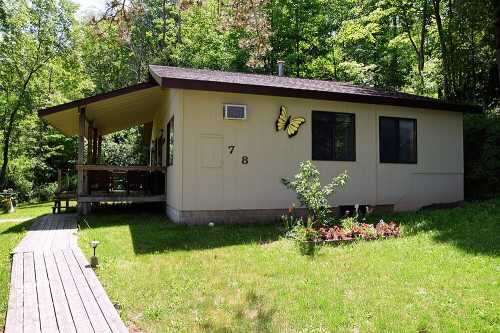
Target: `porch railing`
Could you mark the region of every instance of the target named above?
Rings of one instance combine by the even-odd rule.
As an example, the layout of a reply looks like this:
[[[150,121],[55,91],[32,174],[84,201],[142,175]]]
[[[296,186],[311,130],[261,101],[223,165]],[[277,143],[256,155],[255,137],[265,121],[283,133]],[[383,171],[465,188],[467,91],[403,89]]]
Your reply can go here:
[[[104,195],[133,196],[162,195],[165,193],[165,168],[154,166],[125,166],[103,165],[76,165],[77,169],[84,179],[83,193],[78,194],[81,196]]]

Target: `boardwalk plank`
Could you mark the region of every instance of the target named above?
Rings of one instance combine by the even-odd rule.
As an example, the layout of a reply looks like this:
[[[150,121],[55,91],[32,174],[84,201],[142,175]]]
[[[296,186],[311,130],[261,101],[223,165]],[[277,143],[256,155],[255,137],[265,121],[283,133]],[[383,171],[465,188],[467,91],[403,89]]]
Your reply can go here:
[[[126,333],[128,330],[122,321],[117,311],[114,307],[97,277],[90,266],[82,252],[79,248],[73,249],[73,253],[92,291],[94,296],[98,303],[109,325],[114,333]]]
[[[23,331],[23,283],[23,253],[14,253],[13,258],[11,272],[11,281],[7,316],[5,330],[6,333],[22,333]]]
[[[43,333],[48,332],[59,332],[50,288],[44,257],[42,252],[34,252],[35,269],[39,309],[41,330]]]
[[[74,256],[72,251],[69,249],[64,249],[63,253],[68,265],[83,303],[88,315],[91,319],[91,323],[96,333],[97,332],[112,332],[95,298]]]
[[[38,304],[38,300],[36,286],[36,282],[33,253],[29,252],[30,253],[24,253],[24,263],[23,267],[24,273],[24,284],[23,303],[24,309],[23,324],[23,328],[24,332],[34,332],[32,333],[40,332],[40,322]]]
[[[78,332],[94,332],[91,323],[77,289],[70,272],[61,249],[54,251],[54,256],[61,279],[68,303],[70,307],[74,322],[77,328]]]
[[[75,234],[77,230],[76,215],[47,215],[34,222],[30,230],[25,237],[12,252],[13,256],[10,293],[6,325],[6,333],[40,332],[44,333],[55,332],[73,333],[80,332],[103,332],[124,333],[128,331],[119,316],[90,266],[78,246]]]
[[[61,223],[61,221],[54,221],[52,226],[50,223],[46,223],[47,227],[46,231],[45,232],[46,236],[44,240],[43,249],[44,251],[48,251],[52,249],[54,240],[56,236],[58,231],[58,227]]]
[[[60,332],[69,333],[73,333],[77,331],[75,327],[70,309],[59,274],[57,268],[54,257],[52,253],[45,253],[44,256],[53,302],[54,307],[59,328]]]

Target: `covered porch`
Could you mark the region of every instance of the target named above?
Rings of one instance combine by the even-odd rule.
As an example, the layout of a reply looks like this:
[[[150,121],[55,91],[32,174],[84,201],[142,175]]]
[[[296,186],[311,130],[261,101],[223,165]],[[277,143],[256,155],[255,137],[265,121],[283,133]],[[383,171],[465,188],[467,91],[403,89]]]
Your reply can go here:
[[[76,176],[76,189],[68,190],[64,185],[64,176],[59,172],[59,184],[55,199],[54,211],[60,211],[62,202],[76,199],[78,206],[78,211],[82,214],[88,214],[93,207],[102,203],[140,203],[165,202],[166,169],[164,161],[165,140],[162,129],[153,129],[152,124],[154,117],[162,105],[162,97],[164,92],[154,83],[148,82],[79,100],[39,111],[39,116],[52,126],[68,136],[78,136],[76,163],[73,171]],[[142,165],[109,165],[104,162],[102,149],[103,139],[105,135],[127,129],[139,125],[144,125],[143,143],[149,147],[149,163]]]

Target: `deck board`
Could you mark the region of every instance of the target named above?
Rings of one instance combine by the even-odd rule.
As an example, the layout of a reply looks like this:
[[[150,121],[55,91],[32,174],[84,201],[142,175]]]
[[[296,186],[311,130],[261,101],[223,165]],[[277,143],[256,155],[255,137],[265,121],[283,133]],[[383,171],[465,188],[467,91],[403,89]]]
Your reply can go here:
[[[94,273],[88,262],[85,257],[81,251],[77,251],[73,249],[73,253],[88,283],[91,288],[94,295],[111,329],[115,333],[123,333],[128,332],[127,328],[126,328],[109,298],[97,277]]]
[[[24,262],[23,266],[24,274],[23,285],[24,283],[23,304],[24,311],[23,322],[23,328],[24,332],[34,332],[32,333],[40,332],[40,323],[38,307],[38,303],[34,263],[33,252],[29,252],[24,254]]]
[[[42,332],[58,332],[58,327],[52,299],[52,294],[50,288],[45,261],[45,259],[42,252],[35,252],[34,257],[36,281],[40,320],[40,327]]]
[[[63,254],[68,265],[69,270],[73,278],[79,294],[87,313],[88,317],[92,319],[91,322],[93,328],[96,333],[112,332],[103,315],[86,279],[81,270],[70,248],[62,251]]]
[[[77,244],[76,237],[76,215],[47,215],[34,222],[30,230],[25,237],[12,252],[11,282],[6,323],[5,333],[39,332],[43,333],[56,332],[70,333],[74,332],[123,333],[128,332],[120,317]]]
[[[76,327],[78,332],[94,332],[88,315],[81,299],[74,281],[69,271],[69,268],[61,251],[57,249],[54,253],[55,260],[68,302],[73,318]]]
[[[13,255],[11,271],[11,282],[7,314],[6,325],[6,332],[16,333],[17,332],[23,332],[23,318],[24,314],[23,307],[23,294],[24,290],[23,277],[23,264],[24,258],[23,253],[17,253]]]
[[[53,304],[56,314],[56,318],[60,332],[70,332],[68,333],[76,332],[76,330],[71,312],[57,268],[54,258],[53,253],[45,253],[44,256],[47,271],[52,297]]]

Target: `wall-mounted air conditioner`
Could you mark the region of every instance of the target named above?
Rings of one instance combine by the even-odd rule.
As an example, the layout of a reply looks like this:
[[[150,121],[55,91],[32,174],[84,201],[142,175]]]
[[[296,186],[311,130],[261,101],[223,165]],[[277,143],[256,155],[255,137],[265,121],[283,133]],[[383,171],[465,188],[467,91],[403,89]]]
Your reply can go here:
[[[233,120],[245,120],[247,117],[247,110],[246,105],[230,104],[224,104],[223,108],[224,114],[224,119]]]

